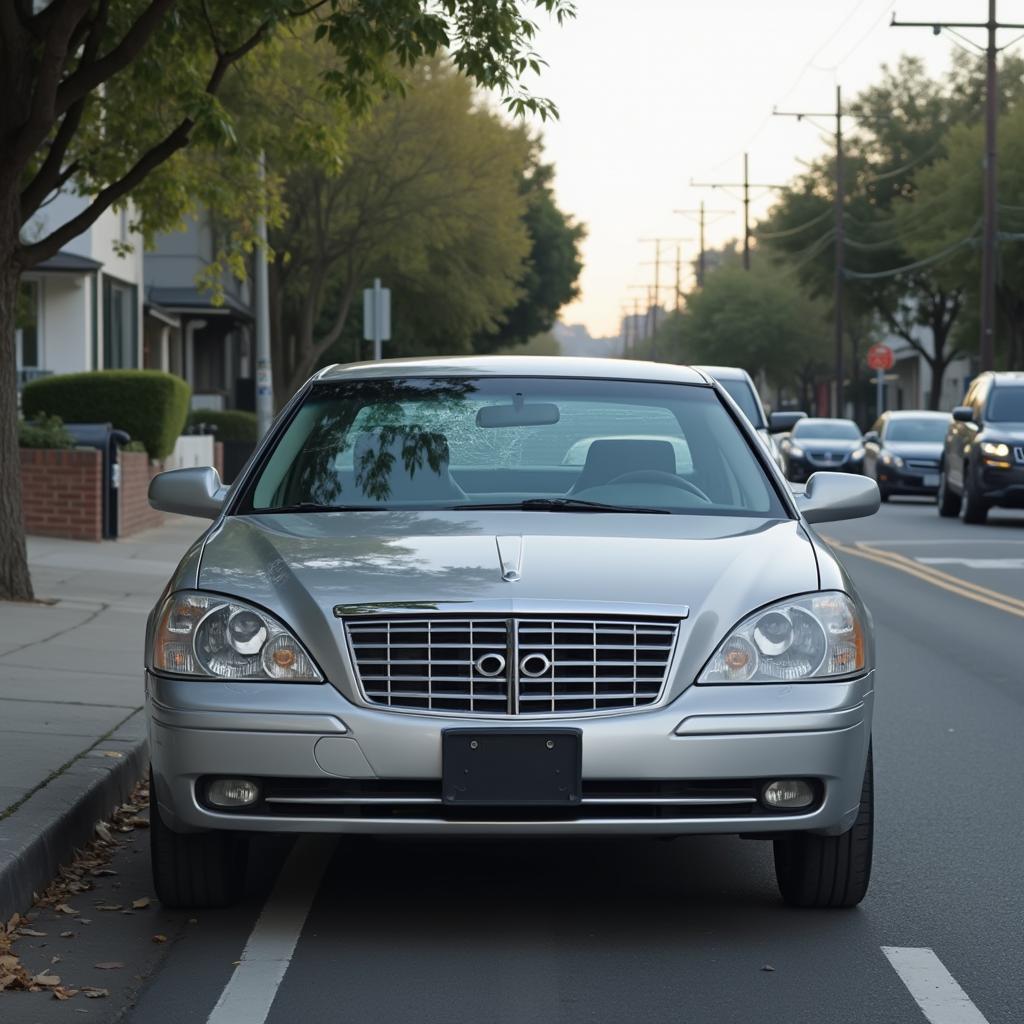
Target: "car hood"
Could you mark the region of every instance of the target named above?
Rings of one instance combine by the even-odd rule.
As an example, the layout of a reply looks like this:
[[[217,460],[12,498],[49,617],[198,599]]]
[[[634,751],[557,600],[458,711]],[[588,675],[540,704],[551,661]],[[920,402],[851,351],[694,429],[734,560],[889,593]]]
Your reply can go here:
[[[885,450],[904,459],[914,459],[919,458],[923,459],[940,460],[943,449],[943,442],[898,442],[890,442],[885,445]]]
[[[681,635],[680,671],[694,675],[732,624],[771,600],[818,589],[818,567],[813,547],[798,521],[731,517],[527,512],[375,512],[227,516],[208,536],[198,574],[198,587],[244,598],[273,612],[296,632],[326,673],[345,693],[351,673],[338,617],[382,604],[405,610],[469,613],[474,608],[513,614],[557,608],[561,613],[616,614],[669,614],[688,609]],[[510,582],[503,579],[503,569],[518,569],[520,579]]]
[[[1003,441],[1009,443],[1024,443],[1024,423],[993,423],[986,424],[984,431],[984,439],[995,441]]]
[[[847,454],[862,446],[861,440],[813,438],[802,439],[794,436],[791,443],[807,452],[813,454],[818,454],[827,452]]]

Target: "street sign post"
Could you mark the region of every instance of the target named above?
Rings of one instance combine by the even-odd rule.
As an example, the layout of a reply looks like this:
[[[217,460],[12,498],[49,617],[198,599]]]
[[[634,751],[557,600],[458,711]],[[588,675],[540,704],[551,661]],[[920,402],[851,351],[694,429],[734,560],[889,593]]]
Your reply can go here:
[[[380,279],[375,277],[373,287],[363,290],[363,320],[364,332],[363,336],[365,340],[372,340],[374,344],[373,357],[376,362],[382,359],[382,342],[391,339],[391,329],[390,304],[391,294],[390,289],[381,287]]]
[[[870,346],[867,355],[867,366],[876,371],[876,416],[881,414],[883,410],[884,380],[885,371],[890,370],[894,362],[894,353],[890,347],[880,343]]]

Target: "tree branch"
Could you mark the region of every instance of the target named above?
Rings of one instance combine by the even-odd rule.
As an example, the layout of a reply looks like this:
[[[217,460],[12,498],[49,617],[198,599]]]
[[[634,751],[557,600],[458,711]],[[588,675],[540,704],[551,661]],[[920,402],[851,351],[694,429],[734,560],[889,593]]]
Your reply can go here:
[[[161,141],[145,152],[126,174],[97,193],[93,201],[86,209],[42,239],[30,245],[18,247],[14,258],[23,270],[33,266],[55,254],[66,243],[89,228],[103,212],[116,202],[129,194],[148,174],[178,151],[188,145],[195,120],[189,117],[184,119]],[[263,39],[270,26],[270,22],[263,22],[251,37],[235,49],[222,54],[218,58],[206,86],[206,92],[211,95],[217,92],[229,67],[243,57]]]

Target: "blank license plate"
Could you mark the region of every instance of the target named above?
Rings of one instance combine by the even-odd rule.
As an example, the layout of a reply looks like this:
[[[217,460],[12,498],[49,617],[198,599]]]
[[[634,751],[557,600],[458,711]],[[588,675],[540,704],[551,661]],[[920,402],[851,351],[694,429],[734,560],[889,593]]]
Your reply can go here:
[[[579,805],[581,785],[581,734],[579,730],[458,730],[445,730],[442,735],[442,771],[443,801],[447,804],[506,805]]]

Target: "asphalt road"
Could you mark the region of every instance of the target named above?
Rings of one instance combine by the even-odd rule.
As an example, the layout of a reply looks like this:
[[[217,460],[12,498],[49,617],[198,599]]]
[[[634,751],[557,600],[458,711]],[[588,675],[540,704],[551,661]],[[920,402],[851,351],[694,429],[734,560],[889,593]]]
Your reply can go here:
[[[135,1024],[349,1022],[392,1024],[587,1022],[918,1024],[1022,1024],[1024,1008],[1024,516],[995,512],[988,527],[940,519],[929,502],[895,500],[873,519],[826,526],[876,618],[879,666],[875,737],[877,817],[875,874],[867,900],[855,911],[803,912],[785,909],[775,893],[769,844],[720,837],[669,841],[459,842],[303,840],[259,843],[245,904],[231,912],[168,913],[154,905],[130,915],[89,910],[100,900],[122,902],[150,893],[144,835],[131,839],[96,892],[75,898],[91,925],[74,924],[75,938],[56,938],[68,920],[46,912],[33,924],[48,935],[18,944],[23,959],[42,968],[56,952],[65,983],[108,986],[107,999],[57,1001],[39,993],[0,996],[3,1024],[122,1020]],[[125,964],[101,971],[96,962]]]

